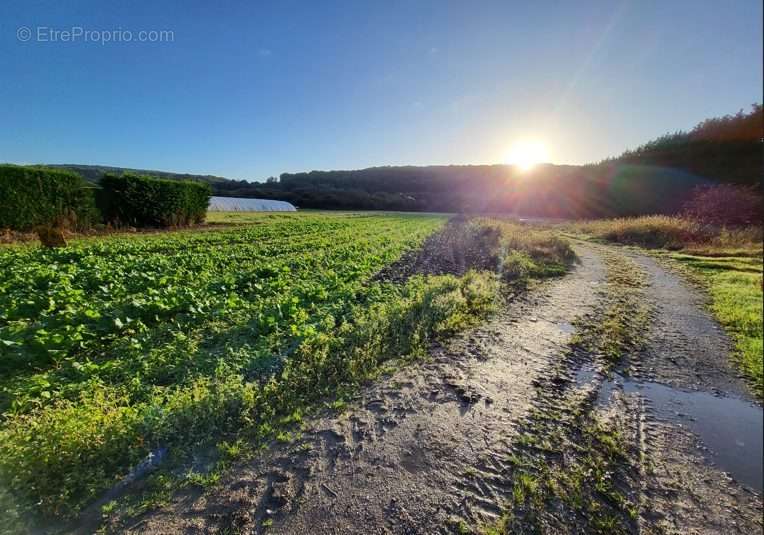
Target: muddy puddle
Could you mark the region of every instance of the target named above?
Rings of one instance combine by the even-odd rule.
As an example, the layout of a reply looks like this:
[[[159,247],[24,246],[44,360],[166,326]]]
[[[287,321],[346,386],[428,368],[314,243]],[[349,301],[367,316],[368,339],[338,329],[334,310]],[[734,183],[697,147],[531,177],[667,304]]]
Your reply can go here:
[[[649,409],[656,418],[672,421],[687,428],[699,437],[706,448],[705,454],[710,461],[737,480],[760,492],[763,490],[763,417],[762,408],[748,401],[734,397],[721,397],[705,392],[688,392],[657,383],[632,381],[616,373],[613,378],[602,383],[599,390],[597,404],[607,404],[616,389],[629,394],[637,393],[648,402]],[[590,383],[596,375],[583,369],[579,373],[579,384]]]

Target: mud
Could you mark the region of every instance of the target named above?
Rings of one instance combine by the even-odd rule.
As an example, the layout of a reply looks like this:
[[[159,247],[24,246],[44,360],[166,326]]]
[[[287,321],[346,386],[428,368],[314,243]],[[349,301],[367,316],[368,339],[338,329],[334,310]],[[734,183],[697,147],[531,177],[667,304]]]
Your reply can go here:
[[[613,378],[602,383],[597,402],[607,406],[615,390],[643,399],[647,408],[652,412],[655,418],[670,422],[679,427],[684,427],[696,435],[704,446],[699,449],[706,454],[707,461],[756,491],[762,493],[762,459],[764,455],[761,430],[762,408],[754,403],[732,396],[719,396],[705,392],[685,391],[657,383],[631,381],[617,374]]]
[[[730,365],[731,342],[705,308],[706,298],[699,290],[676,274],[663,268],[648,256],[630,255],[649,275],[648,298],[657,306],[645,351],[631,359],[629,367],[632,377],[620,386],[627,400],[625,410],[640,410],[640,430],[645,473],[643,488],[645,497],[641,517],[645,533],[682,533],[701,534],[762,532],[761,458],[762,408],[753,398],[741,375]]]
[[[705,309],[708,300],[698,289],[684,281],[679,275],[663,268],[652,258],[642,255],[629,255],[649,274],[648,298],[656,304],[657,310],[649,336],[648,350],[639,356],[632,372],[637,379],[658,382],[682,389],[714,392],[720,395],[736,395],[744,398],[749,396],[749,391],[742,377],[731,364],[728,357],[732,348],[732,344],[720,326]]]
[[[516,469],[510,459],[521,448],[531,420],[540,416],[568,443],[575,444],[576,434],[565,426],[587,412],[613,424],[628,443],[627,459],[614,477],[637,506],[636,516],[623,524],[633,533],[761,533],[762,500],[757,486],[755,433],[761,438],[761,407],[752,403],[746,387],[726,361],[730,342],[702,307],[702,295],[648,258],[616,248],[576,244],[581,263],[566,277],[547,282],[514,301],[487,323],[432,349],[430,359],[406,367],[371,384],[340,414],[327,412],[307,423],[300,438],[290,444],[274,443],[255,459],[236,466],[213,491],[186,490],[165,507],[114,530],[141,533],[452,533],[493,524],[506,511]],[[646,272],[645,296],[654,306],[653,326],[645,336],[644,350],[627,356],[612,376],[611,366],[591,356],[570,353],[570,342],[580,318],[594,315],[607,299],[604,255],[628,255]],[[585,519],[556,510],[550,511],[544,531],[551,533],[584,533]],[[739,418],[741,411],[723,404],[738,400],[752,410],[744,413],[753,434],[714,425],[714,420]],[[412,260],[385,275],[391,279],[421,270],[424,260]],[[731,451],[750,464],[734,468],[724,457]],[[739,471],[756,472],[751,478],[741,477]],[[561,469],[576,460],[562,458]],[[721,443],[707,434],[714,429]]]

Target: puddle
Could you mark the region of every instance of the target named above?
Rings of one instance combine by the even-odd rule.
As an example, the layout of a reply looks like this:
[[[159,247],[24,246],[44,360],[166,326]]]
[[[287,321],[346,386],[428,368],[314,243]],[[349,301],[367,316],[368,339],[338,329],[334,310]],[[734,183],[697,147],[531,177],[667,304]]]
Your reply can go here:
[[[718,397],[706,392],[686,392],[656,383],[637,383],[616,375],[615,379],[603,382],[598,397],[598,403],[607,404],[615,387],[620,385],[626,393],[638,393],[648,401],[652,411],[657,417],[679,422],[700,437],[703,443],[712,453],[710,460],[737,480],[761,492],[764,486],[763,465],[764,448],[762,408],[744,400],[733,397]]]
[[[575,332],[575,328],[571,323],[567,322],[562,322],[560,323],[556,323],[555,325],[563,332],[567,334],[571,334]]]
[[[593,365],[587,363],[582,366],[576,371],[575,376],[575,382],[578,387],[582,387],[591,384],[594,378],[598,376],[598,373],[596,369]]]

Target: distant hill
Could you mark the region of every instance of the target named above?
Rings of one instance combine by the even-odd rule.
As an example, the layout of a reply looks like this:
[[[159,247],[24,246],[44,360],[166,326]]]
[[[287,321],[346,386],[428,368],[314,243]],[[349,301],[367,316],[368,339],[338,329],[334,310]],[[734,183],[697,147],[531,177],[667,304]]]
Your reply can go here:
[[[105,172],[133,172],[171,179],[200,180],[211,184],[215,195],[285,200],[300,208],[470,212],[503,212],[554,217],[592,217],[637,215],[647,213],[669,213],[678,209],[694,186],[717,183],[760,185],[764,163],[762,107],[755,104],[750,112],[706,120],[690,131],[666,135],[616,157],[596,164],[581,166],[545,164],[525,173],[506,165],[392,166],[352,170],[314,171],[282,174],[265,182],[251,182],[207,175],[184,174],[91,165],[58,165],[79,173],[92,182],[97,182]]]
[[[136,174],[153,176],[165,179],[178,180],[194,180],[214,184],[231,180],[229,179],[212,175],[200,175],[184,173],[179,173],[151,170],[126,168],[109,166],[97,165],[69,164],[45,164],[46,167],[61,168],[68,169],[79,174],[86,180],[93,183],[97,183],[105,173],[121,174],[126,172]]]
[[[755,103],[749,112],[740,111],[734,115],[708,119],[703,121],[687,132],[681,131],[665,135],[650,141],[633,150],[626,151],[618,157],[608,161],[613,162],[666,167],[684,170],[698,176],[720,182],[750,185],[760,185],[764,171],[764,111],[761,105]]]

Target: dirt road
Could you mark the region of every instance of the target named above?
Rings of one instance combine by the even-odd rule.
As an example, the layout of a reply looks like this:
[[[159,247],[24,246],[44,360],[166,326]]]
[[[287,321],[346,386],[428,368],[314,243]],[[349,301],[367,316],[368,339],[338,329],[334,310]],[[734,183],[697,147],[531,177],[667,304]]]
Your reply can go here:
[[[761,407],[749,399],[746,387],[728,363],[729,341],[704,309],[701,294],[649,257],[614,248],[580,243],[575,248],[581,261],[569,276],[544,283],[514,301],[487,323],[431,350],[431,359],[404,367],[365,389],[342,413],[329,413],[308,423],[299,439],[290,444],[275,444],[259,457],[236,468],[218,487],[205,493],[186,492],[165,508],[135,521],[130,533],[455,533],[492,527],[508,532],[757,533],[762,530]],[[587,335],[608,323],[614,304],[627,323],[645,313],[650,326],[619,361],[608,360],[584,342]],[[626,298],[611,267],[620,261],[640,276],[633,298]],[[584,421],[586,429],[610,429],[595,441],[614,450],[593,460],[581,445],[589,436],[580,431]],[[579,500],[568,472],[582,474]],[[583,511],[608,511],[594,523]],[[542,499],[528,499],[530,491]],[[618,437],[618,447],[607,436]]]

